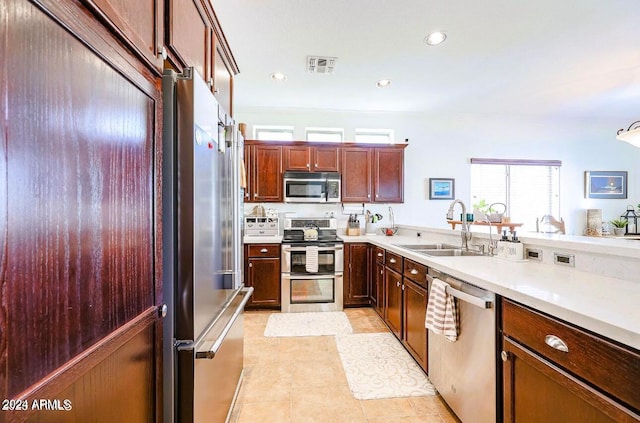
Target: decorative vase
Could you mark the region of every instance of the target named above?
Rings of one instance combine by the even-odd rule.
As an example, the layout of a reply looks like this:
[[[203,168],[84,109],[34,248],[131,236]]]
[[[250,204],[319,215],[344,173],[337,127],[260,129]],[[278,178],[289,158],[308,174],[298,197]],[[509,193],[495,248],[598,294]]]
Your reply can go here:
[[[625,234],[625,229],[627,228],[622,228],[614,227],[613,229],[615,237],[616,236],[624,236]]]

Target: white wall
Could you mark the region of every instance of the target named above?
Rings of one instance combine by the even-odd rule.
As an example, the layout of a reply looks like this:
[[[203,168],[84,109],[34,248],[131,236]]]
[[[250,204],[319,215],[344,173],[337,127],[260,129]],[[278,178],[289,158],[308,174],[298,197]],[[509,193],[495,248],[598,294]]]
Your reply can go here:
[[[586,221],[586,209],[598,208],[603,210],[603,220],[609,220],[618,217],[625,211],[628,204],[637,205],[640,201],[640,149],[616,140],[614,133],[627,122],[567,120],[561,121],[527,117],[506,118],[476,115],[443,116],[403,113],[371,113],[312,110],[242,109],[238,108],[235,113],[236,122],[247,122],[247,137],[251,138],[253,125],[294,125],[296,139],[304,140],[304,128],[314,126],[345,127],[345,139],[353,140],[355,128],[394,128],[397,142],[409,141],[405,154],[405,204],[392,205],[396,218],[395,223],[446,228],[445,216],[450,201],[428,200],[428,177],[455,178],[455,197],[463,200],[470,207],[469,158],[550,159],[561,160],[561,214],[567,225],[567,234],[583,234]],[[584,199],[584,174],[586,170],[629,171],[628,199],[618,200]],[[275,205],[280,210],[298,210],[299,214],[329,211],[341,212],[337,206],[310,207]],[[369,210],[387,215],[388,205],[366,205]],[[512,221],[518,221],[517,216],[512,216]]]

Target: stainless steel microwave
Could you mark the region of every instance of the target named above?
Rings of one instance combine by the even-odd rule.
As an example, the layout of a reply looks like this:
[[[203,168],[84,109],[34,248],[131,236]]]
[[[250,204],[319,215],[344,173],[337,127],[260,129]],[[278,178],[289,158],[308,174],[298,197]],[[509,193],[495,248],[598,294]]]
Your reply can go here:
[[[340,173],[336,172],[308,173],[302,172],[284,172],[284,201],[291,203],[337,203],[341,201],[341,178]]]

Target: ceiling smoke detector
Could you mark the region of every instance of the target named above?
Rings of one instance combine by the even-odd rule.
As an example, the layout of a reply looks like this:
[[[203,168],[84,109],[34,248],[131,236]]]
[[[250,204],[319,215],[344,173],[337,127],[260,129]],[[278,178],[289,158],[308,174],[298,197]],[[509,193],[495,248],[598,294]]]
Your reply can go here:
[[[308,56],[307,57],[307,72],[311,73],[328,74],[332,74],[334,71],[336,60],[338,59],[335,57]]]

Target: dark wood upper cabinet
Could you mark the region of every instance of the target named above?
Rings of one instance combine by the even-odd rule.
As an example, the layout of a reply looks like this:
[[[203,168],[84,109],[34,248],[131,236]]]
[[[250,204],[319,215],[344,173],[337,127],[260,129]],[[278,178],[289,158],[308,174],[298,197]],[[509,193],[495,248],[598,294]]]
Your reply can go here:
[[[282,147],[279,145],[259,144],[250,146],[245,151],[245,164],[251,164],[249,171],[250,175],[249,179],[250,183],[248,191],[248,197],[246,201],[251,202],[283,202],[282,158]]]
[[[296,145],[294,146],[283,146],[284,162],[284,171],[338,172],[339,168],[339,147],[313,147]]]
[[[404,145],[389,147],[343,147],[341,167],[342,177],[342,202],[364,202],[399,203],[403,202],[404,194]]]
[[[213,50],[214,55],[213,64],[213,92],[221,107],[231,116],[233,112],[233,73],[224,58],[224,53],[217,38],[214,42],[215,46]]]
[[[373,181],[374,202],[397,203],[402,203],[404,191],[404,150],[396,148],[375,148],[374,152]]]
[[[373,153],[370,148],[360,147],[343,147],[341,160],[342,166],[342,202],[372,202],[372,161]]]
[[[163,65],[162,50],[164,31],[164,0],[95,0],[87,2],[82,2],[106,23],[109,28],[131,47],[133,51],[153,69],[159,74],[162,72]]]
[[[179,68],[193,66],[205,81],[210,82],[212,75],[211,65],[212,39],[212,24],[204,6],[200,0],[168,0],[167,4],[168,24],[166,31],[166,44],[170,54]]]

